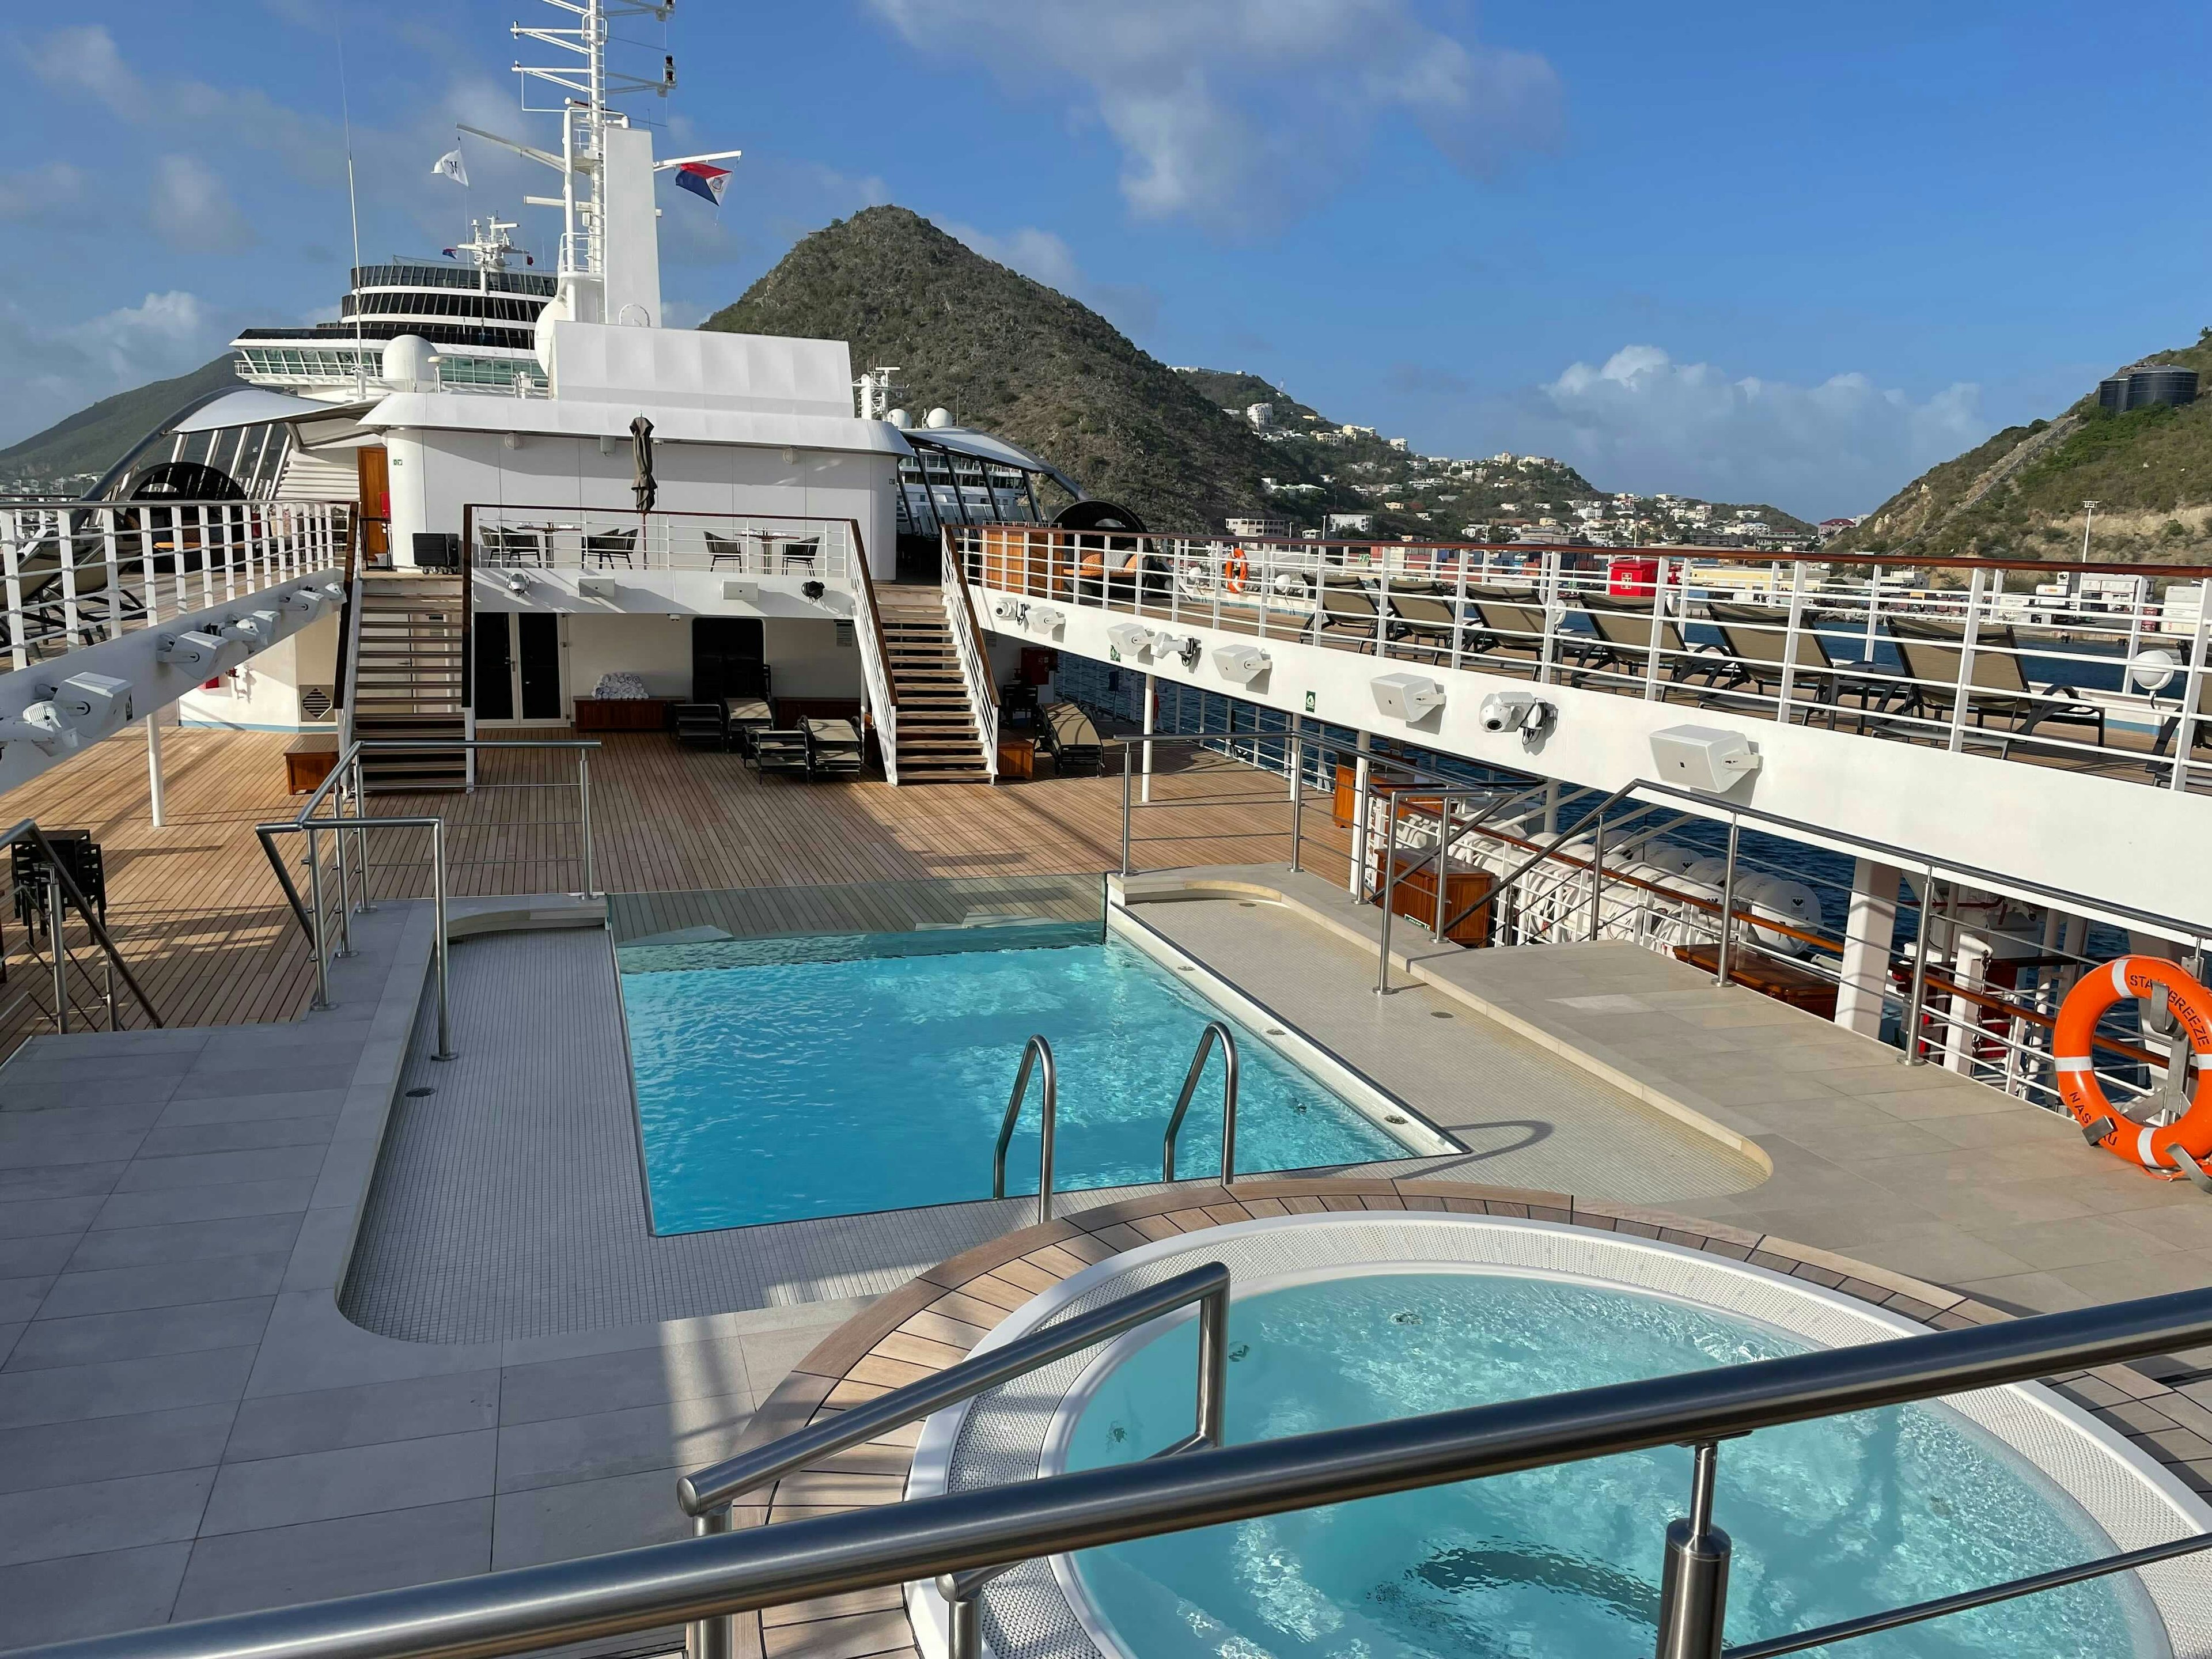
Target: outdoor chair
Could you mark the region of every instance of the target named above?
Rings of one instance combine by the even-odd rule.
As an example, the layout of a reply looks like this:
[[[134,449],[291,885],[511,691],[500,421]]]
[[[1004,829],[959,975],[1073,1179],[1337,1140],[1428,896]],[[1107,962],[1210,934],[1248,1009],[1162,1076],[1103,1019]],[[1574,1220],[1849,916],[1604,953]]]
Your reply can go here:
[[[1586,665],[1589,672],[1642,680],[1646,675],[1653,644],[1656,595],[1650,601],[1623,601],[1593,593],[1578,596],[1597,637],[1598,646]],[[1691,647],[1673,617],[1657,618],[1656,634],[1662,672],[1666,681],[1683,685],[1699,679],[1709,688],[1724,670],[1718,646]]]
[[[634,556],[639,532],[635,529],[584,535],[583,551],[586,561],[595,561],[599,568],[605,569],[617,558],[627,568],[634,566]]]
[[[2011,626],[1992,623],[1978,629],[1970,679],[1966,687],[1966,711],[1975,728],[1986,731],[1992,717],[2006,722],[2001,746],[2008,747],[2011,738],[2028,737],[2046,723],[2093,729],[2097,748],[2106,743],[2106,709],[2086,701],[2071,686],[2036,687],[2027,679]],[[1958,702],[1960,672],[1966,653],[1964,627],[1943,621],[1893,613],[1885,621],[1902,660],[1908,684],[1900,688],[1887,713],[1900,713],[1933,722],[1950,722]]]
[[[724,708],[716,702],[687,702],[676,704],[672,711],[674,730],[678,742],[694,747],[720,749],[727,745],[727,730]]]
[[[1415,651],[1428,653],[1437,662],[1449,659],[1462,627],[1452,600],[1434,590],[1403,592],[1393,587],[1389,598],[1402,635]]]
[[[757,734],[776,725],[773,708],[765,697],[745,696],[725,698],[722,706],[725,729],[729,742],[741,755],[750,756]]]
[[[1056,772],[1063,776],[1079,773],[1096,775],[1103,769],[1103,741],[1090,715],[1075,703],[1062,702],[1045,706],[1039,711],[1043,742],[1054,760]]]
[[[751,562],[742,538],[720,536],[711,531],[704,532],[704,541],[708,556],[710,570],[719,568],[726,562],[733,562],[740,571],[746,569]]]
[[[751,728],[745,760],[757,773],[805,776],[809,773],[808,734],[803,727],[781,727],[773,726]]]
[[[1384,620],[1375,599],[1364,585],[1355,578],[1323,574],[1317,617],[1319,635],[1346,634],[1354,638],[1372,641]]]
[[[543,567],[545,562],[544,540],[538,532],[514,530],[486,529],[483,537],[487,565],[500,568]]]
[[[805,737],[807,773],[811,777],[853,778],[860,776],[865,769],[865,744],[859,728],[852,720],[838,718],[805,720],[800,723]]]
[[[2196,750],[2212,746],[2212,670],[2199,674],[2195,702],[2195,719],[2191,732],[2189,758],[2193,759]],[[2179,708],[2163,720],[2150,753],[2155,756],[2166,756],[2174,745],[2182,721],[2182,714]]]
[[[1706,605],[1708,618],[1720,635],[1721,649],[1730,660],[1717,689],[1723,693],[1747,689],[1762,702],[1778,702],[1785,665],[1791,665],[1792,701],[1805,701],[1810,722],[1812,705],[1825,705],[1832,727],[1845,691],[1857,690],[1863,705],[1889,677],[1869,673],[1853,659],[1847,662],[1834,654],[1814,611],[1802,611],[1793,651],[1788,634],[1790,611],[1785,608],[1711,599]]]

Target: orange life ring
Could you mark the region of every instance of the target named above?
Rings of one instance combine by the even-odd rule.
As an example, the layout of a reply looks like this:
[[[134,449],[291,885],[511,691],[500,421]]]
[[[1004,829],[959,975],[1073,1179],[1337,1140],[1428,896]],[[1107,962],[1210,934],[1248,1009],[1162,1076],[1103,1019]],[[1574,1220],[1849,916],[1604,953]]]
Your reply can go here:
[[[2155,957],[2130,955],[2091,971],[2075,986],[2060,1009],[2053,1034],[2052,1052],[2060,1097],[2089,1140],[2165,1179],[2186,1176],[2201,1185],[2212,1186],[2204,1161],[2212,1152],[2212,1103],[2201,1086],[2203,1070],[2212,1063],[2212,994],[2175,963]],[[2186,1111],[2171,1125],[2141,1124],[2112,1108],[2093,1071],[2092,1044],[2096,1026],[2106,1012],[2124,998],[2148,996],[2165,987],[2171,1012],[2197,1060],[2199,1076]]]
[[[1231,552],[1225,560],[1224,565],[1224,578],[1231,592],[1241,594],[1244,592],[1249,572],[1249,566],[1244,556],[1238,552]]]

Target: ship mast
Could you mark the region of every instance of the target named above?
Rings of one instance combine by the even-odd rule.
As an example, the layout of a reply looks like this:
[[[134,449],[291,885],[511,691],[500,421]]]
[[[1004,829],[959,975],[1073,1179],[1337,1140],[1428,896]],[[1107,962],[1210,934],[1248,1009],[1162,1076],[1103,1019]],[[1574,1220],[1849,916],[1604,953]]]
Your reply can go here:
[[[660,298],[653,177],[672,167],[736,157],[736,150],[654,161],[650,132],[611,106],[611,100],[641,93],[666,98],[678,84],[673,58],[663,52],[659,73],[636,74],[617,66],[610,50],[616,21],[646,16],[665,23],[675,11],[675,0],[539,0],[561,15],[557,22],[511,25],[512,36],[544,48],[550,62],[515,62],[525,112],[556,114],[562,123],[560,150],[542,149],[465,125],[459,128],[556,171],[562,180],[559,197],[525,196],[526,204],[561,209],[563,222],[556,266],[558,293],[550,313],[579,322],[658,324]],[[550,89],[556,101],[532,101]]]
[[[611,68],[608,52],[610,23],[623,17],[649,16],[665,23],[674,11],[674,0],[540,0],[574,21],[563,27],[513,24],[511,33],[562,54],[552,64],[515,63],[514,72],[524,80],[524,109],[562,116],[561,198],[526,198],[537,205],[560,206],[564,216],[557,270],[564,289],[574,283],[602,284],[605,275],[605,132],[611,125],[628,127],[628,118],[610,107],[610,99],[646,91],[665,98],[675,86],[673,59],[666,56],[659,77],[628,74]],[[532,83],[552,88],[562,99],[557,106],[532,103]]]

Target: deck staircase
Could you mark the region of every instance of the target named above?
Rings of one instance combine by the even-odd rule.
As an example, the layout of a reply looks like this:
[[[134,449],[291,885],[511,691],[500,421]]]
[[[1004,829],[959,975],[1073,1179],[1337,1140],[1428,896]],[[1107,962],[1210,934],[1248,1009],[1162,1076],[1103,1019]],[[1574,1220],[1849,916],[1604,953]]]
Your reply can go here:
[[[901,583],[878,589],[890,674],[897,694],[897,772],[901,784],[988,781],[989,775],[982,762],[978,729],[938,587]]]
[[[421,745],[410,750],[367,750],[362,757],[362,788],[370,794],[460,790],[469,783],[468,751],[459,745],[469,735],[465,684],[466,611],[463,575],[417,570],[362,573],[357,641],[347,680],[353,738],[361,742],[402,741]]]

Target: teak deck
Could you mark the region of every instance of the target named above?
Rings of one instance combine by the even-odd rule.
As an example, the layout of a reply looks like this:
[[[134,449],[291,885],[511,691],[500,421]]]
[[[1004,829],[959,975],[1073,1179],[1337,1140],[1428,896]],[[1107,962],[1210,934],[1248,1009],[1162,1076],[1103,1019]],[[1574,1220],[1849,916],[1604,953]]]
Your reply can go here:
[[[615,893],[685,893],[957,877],[1099,872],[1121,866],[1121,777],[1105,777],[891,788],[877,779],[841,784],[759,777],[734,756],[684,749],[668,734],[610,732],[590,758],[597,887]],[[166,829],[150,824],[144,736],[134,727],[5,797],[9,820],[88,830],[106,852],[110,931],[168,1025],[225,1024],[293,1019],[307,1006],[312,979],[309,952],[253,832],[256,823],[289,821],[303,803],[285,792],[287,734],[166,729]],[[371,797],[373,813],[444,817],[452,893],[459,896],[574,891],[582,887],[572,757],[559,750],[486,756],[474,793]],[[1137,813],[1136,867],[1286,859],[1290,812],[1284,781],[1217,756],[1162,745],[1153,797],[1180,810]],[[427,834],[391,831],[371,844],[376,895],[427,895]],[[1,997],[46,983],[12,915],[0,915],[9,975]],[[1304,815],[1310,852],[1322,860],[1344,841],[1322,809]],[[52,1021],[26,1006],[0,1022],[0,1053]],[[124,1025],[145,1024],[125,996]],[[71,1029],[90,1024],[92,1009],[79,1008]]]

